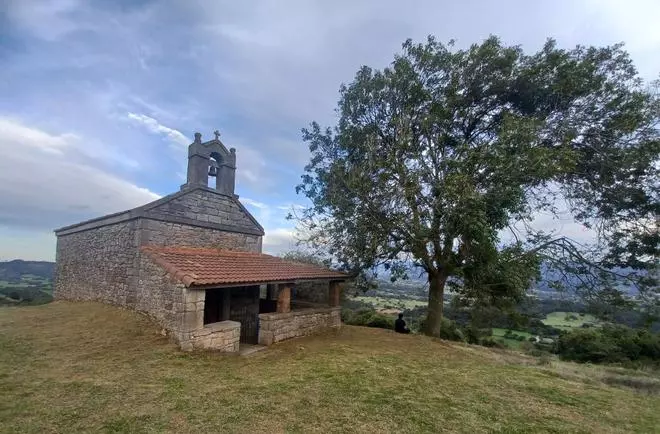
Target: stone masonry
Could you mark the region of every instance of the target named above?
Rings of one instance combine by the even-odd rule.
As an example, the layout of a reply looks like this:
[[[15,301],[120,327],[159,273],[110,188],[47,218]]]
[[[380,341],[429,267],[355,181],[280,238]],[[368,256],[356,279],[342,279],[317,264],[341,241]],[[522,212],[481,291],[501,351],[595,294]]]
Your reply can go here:
[[[241,323],[229,320],[206,325],[194,333],[193,348],[200,349],[210,349],[225,352],[238,352],[240,344],[240,333]]]
[[[314,308],[288,312],[289,313],[268,313],[259,315],[260,326],[259,331],[259,344],[268,345],[288,339],[315,334],[320,332],[339,328],[341,325],[341,309],[338,307],[329,307],[327,308]]]
[[[98,301],[121,306],[131,306],[136,302],[133,285],[137,272],[134,263],[137,257],[136,220],[100,227],[95,230],[71,233],[65,236],[57,236],[56,272],[54,283],[54,294],[56,298],[85,301]]]

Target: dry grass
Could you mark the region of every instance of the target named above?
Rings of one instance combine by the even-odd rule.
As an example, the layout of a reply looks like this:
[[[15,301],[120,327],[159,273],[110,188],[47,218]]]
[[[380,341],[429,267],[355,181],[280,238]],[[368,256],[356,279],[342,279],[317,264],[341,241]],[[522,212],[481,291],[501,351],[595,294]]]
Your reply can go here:
[[[660,426],[660,398],[602,379],[614,377],[654,379],[650,374],[555,362],[539,367],[536,360],[515,353],[438,341],[423,337],[398,335],[383,330],[346,326],[339,334],[292,340],[245,358],[205,353],[187,354],[177,351],[145,317],[100,304],[74,304],[59,302],[44,306],[0,309],[0,432],[68,432],[91,431],[120,432],[424,432],[655,432]]]

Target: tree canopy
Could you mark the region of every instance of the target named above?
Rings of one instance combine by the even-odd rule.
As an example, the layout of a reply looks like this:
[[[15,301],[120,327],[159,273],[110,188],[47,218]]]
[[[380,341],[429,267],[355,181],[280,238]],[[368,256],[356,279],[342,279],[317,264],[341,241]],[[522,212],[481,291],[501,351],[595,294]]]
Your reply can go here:
[[[659,242],[657,222],[658,206],[659,109],[657,94],[643,84],[623,46],[560,48],[550,39],[539,52],[529,55],[517,46],[504,46],[496,36],[462,50],[429,37],[422,45],[407,40],[391,65],[380,71],[363,66],[350,84],[341,86],[337,126],[322,129],[316,122],[302,132],[312,154],[297,191],[308,197],[313,204],[298,217],[309,232],[308,245],[327,250],[345,268],[365,275],[382,267],[389,270],[393,279],[406,277],[411,264],[426,271],[429,283],[428,334],[440,335],[443,293],[448,284],[465,303],[499,306],[518,301],[540,274],[541,265],[553,264],[582,276],[585,282],[617,275],[616,266],[642,272],[623,276],[644,288],[652,287]],[[529,225],[538,212],[555,212],[563,199],[577,221],[599,230],[591,250],[563,236]]]

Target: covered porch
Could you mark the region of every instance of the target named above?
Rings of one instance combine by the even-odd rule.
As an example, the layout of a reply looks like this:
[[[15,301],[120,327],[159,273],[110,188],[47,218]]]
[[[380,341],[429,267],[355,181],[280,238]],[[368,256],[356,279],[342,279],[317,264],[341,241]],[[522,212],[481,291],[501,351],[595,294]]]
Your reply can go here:
[[[204,311],[203,325],[205,329],[239,330],[239,344],[254,344],[267,345],[287,339],[311,334],[326,329],[340,326],[340,301],[342,282],[336,280],[330,281],[324,280],[313,281],[316,290],[326,292],[323,298],[328,298],[326,303],[311,301],[303,295],[298,297],[296,289],[300,282],[262,283],[256,285],[204,288]],[[192,297],[200,299],[201,294],[197,294]],[[189,291],[203,290],[190,288]]]
[[[158,263],[185,286],[181,308],[174,307],[176,316],[181,318],[176,330],[172,330],[183,350],[210,349],[226,352],[238,352],[241,344],[252,345],[269,345],[291,338],[309,335],[340,327],[340,301],[343,282],[349,278],[347,274],[308,264],[291,262],[269,255],[225,250],[175,247],[160,247],[143,249],[154,262]]]

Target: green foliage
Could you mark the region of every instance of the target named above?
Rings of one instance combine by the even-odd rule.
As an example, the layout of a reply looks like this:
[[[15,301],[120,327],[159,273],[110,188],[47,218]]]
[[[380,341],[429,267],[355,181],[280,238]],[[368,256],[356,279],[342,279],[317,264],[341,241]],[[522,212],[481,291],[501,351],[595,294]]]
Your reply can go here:
[[[461,329],[457,323],[448,319],[443,317],[441,321],[441,325],[440,332],[438,337],[442,339],[461,342],[466,342],[465,333]],[[428,318],[422,318],[419,322],[419,330],[424,332],[428,326]]]
[[[516,242],[504,243],[499,234],[516,223],[527,223],[535,211],[554,211],[555,198],[560,195],[594,207],[572,209],[585,225],[594,217],[616,227],[619,215],[625,215],[624,223],[636,222],[633,217],[647,216],[660,203],[634,183],[645,185],[656,171],[658,141],[656,99],[642,88],[627,53],[620,47],[560,49],[550,39],[538,53],[526,55],[519,46],[505,46],[495,36],[461,51],[430,38],[423,45],[407,41],[390,66],[381,71],[364,66],[358,71],[353,82],[340,88],[339,121],[333,130],[314,123],[302,132],[312,154],[297,191],[308,197],[313,205],[300,215],[300,223],[309,232],[308,244],[316,249],[324,248],[345,268],[361,274],[360,282],[369,282],[368,275],[381,266],[387,268],[394,279],[407,277],[409,264],[422,268],[429,278],[428,332],[438,336],[441,330],[442,304],[446,281],[466,304],[508,308],[519,301],[534,279],[538,279],[540,260],[553,260],[567,272],[595,275],[592,267],[574,267],[574,262],[587,262],[601,272],[604,266],[621,263],[616,248],[621,248],[633,255],[625,263],[637,263],[658,249],[647,247],[656,237],[652,232],[643,240],[631,226],[615,230],[626,239],[618,243],[612,235],[610,256],[589,258],[566,238],[554,239],[542,233],[517,234]],[[626,192],[635,195],[635,200],[626,202]],[[613,209],[608,208],[609,199],[616,199]]]
[[[481,329],[470,323],[465,327],[463,331],[465,338],[466,342],[472,344],[479,344],[483,339],[491,336],[493,330],[487,329]]]
[[[442,339],[454,341],[465,342],[465,337],[462,331],[456,323],[446,318],[442,318],[440,333],[439,337]]]
[[[491,336],[492,337],[486,337],[481,339],[479,343],[481,345],[485,347],[491,347],[503,349],[507,346],[501,342],[500,342]]]
[[[38,287],[30,286],[25,287],[17,286],[0,287],[0,297],[0,304],[21,305],[34,305],[45,304],[51,302],[53,298],[50,292],[46,292]],[[12,300],[3,299],[5,297]]]
[[[372,309],[361,309],[357,311],[352,311],[345,309],[342,312],[342,320],[345,324],[371,327],[389,329],[394,329],[394,318],[390,316],[381,314]]]
[[[652,333],[645,330],[638,330],[620,325],[607,325],[599,329],[576,329],[561,335],[558,342],[557,351],[563,359],[581,362],[604,363],[617,363],[642,360],[651,361],[660,361],[660,334]]]

